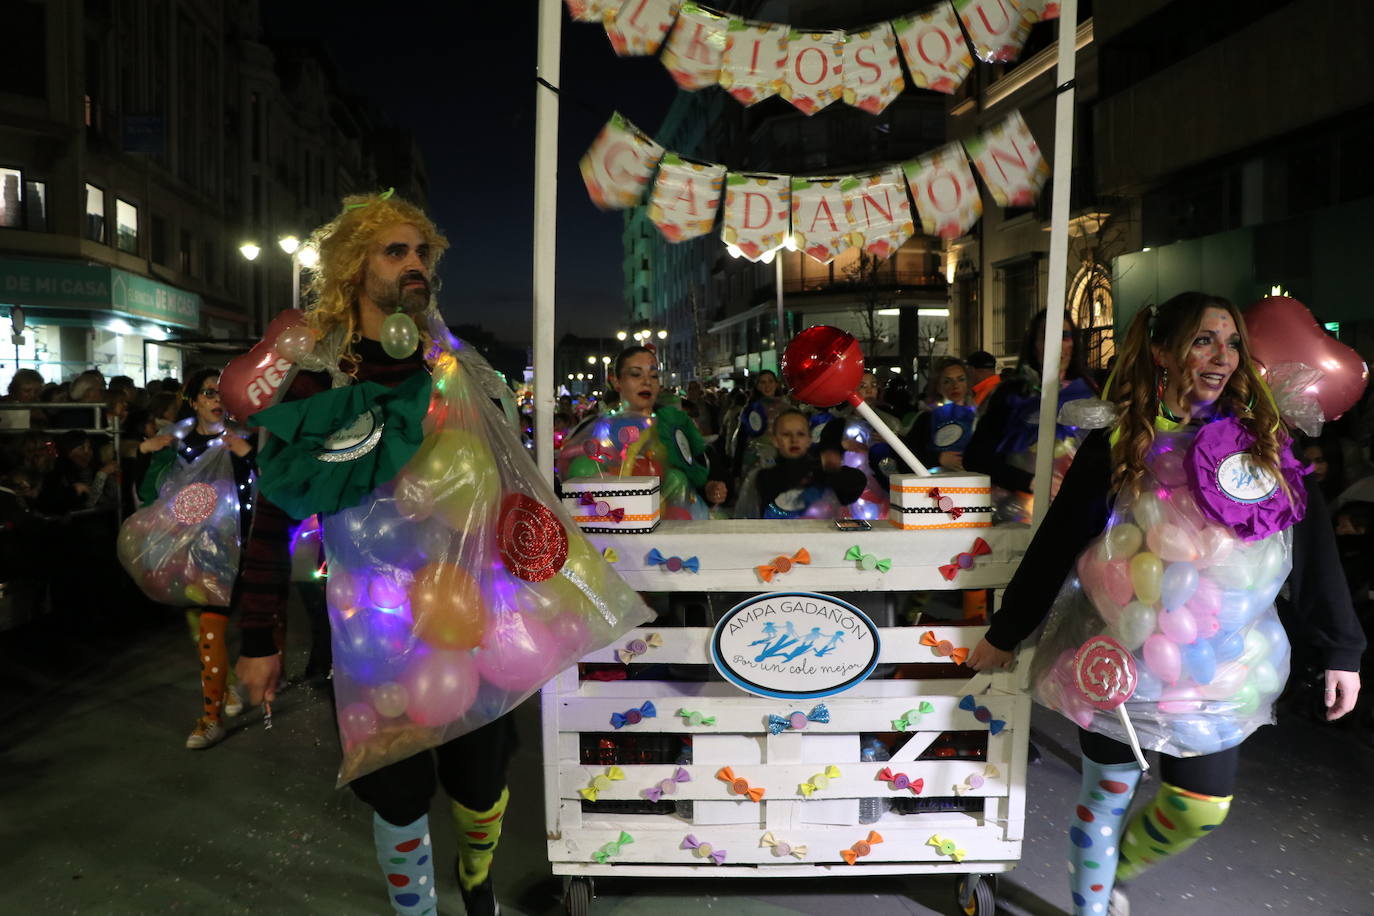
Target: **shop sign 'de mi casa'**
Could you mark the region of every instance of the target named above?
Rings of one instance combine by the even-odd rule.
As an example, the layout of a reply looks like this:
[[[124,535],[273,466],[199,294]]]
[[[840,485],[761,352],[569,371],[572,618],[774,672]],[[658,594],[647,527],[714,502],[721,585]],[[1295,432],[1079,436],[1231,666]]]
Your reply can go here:
[[[838,694],[867,679],[876,665],[880,649],[878,629],[864,613],[844,601],[825,595],[803,592],[780,592],[757,596],[734,607],[717,623],[711,638],[710,651],[713,664],[728,681],[747,692],[764,697],[806,699]]]

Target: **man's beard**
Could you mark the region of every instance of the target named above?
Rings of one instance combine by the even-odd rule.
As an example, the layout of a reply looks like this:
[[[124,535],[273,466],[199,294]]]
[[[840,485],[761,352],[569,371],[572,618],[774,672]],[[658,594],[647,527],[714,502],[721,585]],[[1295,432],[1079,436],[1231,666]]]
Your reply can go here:
[[[407,288],[405,284],[423,278],[412,273],[398,278],[394,286],[386,286],[371,297],[383,311],[388,313],[402,310],[411,314],[417,314],[426,310],[429,304],[431,289],[427,280],[422,288]]]

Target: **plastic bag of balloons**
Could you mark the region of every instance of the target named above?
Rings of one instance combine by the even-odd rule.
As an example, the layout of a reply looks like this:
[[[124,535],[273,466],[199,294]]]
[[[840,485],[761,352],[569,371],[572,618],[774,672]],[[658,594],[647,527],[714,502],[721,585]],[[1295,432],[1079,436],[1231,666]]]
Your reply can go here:
[[[709,508],[701,492],[709,474],[705,456],[705,444],[689,417],[679,409],[661,406],[649,417],[626,411],[619,411],[587,419],[565,439],[556,462],[560,478],[639,476],[659,477],[661,481],[660,502],[664,519],[703,520],[709,517]]]
[[[132,514],[121,526],[117,541],[117,554],[125,570],[149,598],[164,605],[228,607],[240,557],[240,511],[230,449],[220,444],[211,444],[193,463],[178,462],[165,479],[156,501]]]
[[[1144,747],[1177,756],[1208,754],[1235,745],[1260,726],[1272,722],[1271,706],[1289,675],[1289,644],[1273,603],[1291,568],[1291,531],[1286,528],[1247,541],[1204,509],[1185,468],[1188,435],[1157,432],[1145,479],[1134,492],[1118,495],[1107,527],[1080,556],[1049,613],[1031,672],[1036,699],[1082,726],[1125,742],[1129,740],[1115,710],[1097,709],[1077,688],[1074,654],[1091,636],[1107,634],[1133,653],[1137,676],[1136,689],[1124,705]],[[1295,476],[1289,481],[1301,490],[1301,479]]]
[[[324,540],[329,572],[326,591],[332,627],[338,721],[344,750],[341,783],[473,730],[504,715],[566,667],[654,616],[638,595],[615,574],[561,506],[508,422],[474,382],[469,369],[447,354],[436,363],[431,404],[422,444],[398,475],[358,505],[325,517]]]

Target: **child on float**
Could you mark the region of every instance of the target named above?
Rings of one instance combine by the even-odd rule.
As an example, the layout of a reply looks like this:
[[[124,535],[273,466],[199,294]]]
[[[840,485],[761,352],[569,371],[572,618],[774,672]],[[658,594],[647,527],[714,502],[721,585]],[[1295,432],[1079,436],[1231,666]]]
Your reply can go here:
[[[1023,340],[1015,375],[997,386],[981,408],[983,412],[963,454],[963,465],[969,471],[988,474],[993,488],[994,522],[1030,523],[1032,508],[1032,489],[1042,384],[1038,368],[1044,364],[1044,333],[1046,314],[1043,310],[1033,318]],[[1060,407],[1072,400],[1096,398],[1097,390],[1091,379],[1080,349],[1075,344],[1077,330],[1066,314],[1062,336],[1058,403]],[[1050,498],[1053,499],[1076,450],[1081,435],[1074,427],[1060,423],[1057,427]]]
[[[1080,727],[1083,784],[1069,832],[1070,881],[1075,914],[1126,914],[1130,909],[1121,884],[1190,846],[1222,823],[1232,802],[1240,743],[1255,729],[1272,721],[1271,706],[1288,672],[1288,641],[1273,609],[1273,596],[1287,578],[1293,602],[1326,662],[1324,702],[1330,720],[1352,710],[1359,691],[1358,665],[1364,641],[1343,584],[1329,516],[1318,487],[1300,474],[1276,406],[1256,371],[1240,312],[1223,298],[1186,292],[1135,316],[1106,396],[1119,415],[1086,436],[987,633],[967,662],[977,670],[1008,666],[1018,645],[1045,621],[1030,677],[1037,700],[1074,720]],[[1127,817],[1140,776],[1135,736],[1144,748],[1159,750],[1161,783],[1153,798]],[[1125,698],[1126,718],[1111,706]]]
[[[219,388],[219,371],[204,368],[191,376],[185,387],[186,416],[179,424],[141,442],[138,449],[152,455],[138,492],[140,501],[145,507],[156,501],[162,484],[177,462],[192,463],[214,443],[230,449],[240,507],[240,538],[245,538],[249,529],[253,495],[254,446],[238,431],[226,426]],[[221,718],[240,715],[244,702],[232,682],[226,643],[228,608],[190,608],[185,612],[200,662],[202,712],[186,742],[187,749],[206,749],[222,741],[227,733]]]
[[[905,440],[915,455],[932,470],[938,468],[956,472],[964,469],[963,454],[974,431],[976,412],[968,382],[967,367],[963,361],[953,357],[942,360],[937,369],[931,410],[922,412],[917,418]]]
[[[801,410],[789,409],[779,414],[773,421],[770,437],[779,457],[773,466],[754,470],[742,484],[735,511],[735,518],[837,518],[862,495],[867,482],[863,471],[844,465],[844,453],[838,449],[812,450],[809,420]]]
[[[625,349],[616,358],[608,384],[619,394],[620,408],[587,419],[568,435],[558,457],[560,478],[623,476],[658,476],[661,480],[660,504],[664,519],[706,519],[709,510],[701,492],[709,477],[705,443],[692,420],[679,408],[659,402],[662,389],[660,368],[656,353],[648,347],[636,346]]]
[[[756,373],[748,400],[740,414],[731,445],[731,472],[734,480],[742,481],[755,469],[772,465],[777,457],[769,434],[774,419],[783,411],[792,406],[784,394],[781,382],[773,371],[765,369]]]
[[[885,519],[889,512],[888,475],[902,471],[904,466],[891,448],[862,416],[851,405],[843,404],[829,410],[832,417],[821,429],[818,439],[821,452],[842,448],[846,466],[860,470],[866,476],[866,485],[860,498],[854,501],[849,511],[852,518]],[[870,371],[865,371],[856,392],[884,423],[895,432],[900,430],[900,422],[882,407],[878,399],[879,388],[876,375]]]

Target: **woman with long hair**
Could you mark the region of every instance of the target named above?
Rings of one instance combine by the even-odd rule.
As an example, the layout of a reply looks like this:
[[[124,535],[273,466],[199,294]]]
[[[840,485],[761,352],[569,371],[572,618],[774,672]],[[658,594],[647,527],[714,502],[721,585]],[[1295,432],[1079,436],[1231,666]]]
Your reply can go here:
[[[906,441],[912,452],[931,469],[940,468],[952,471],[963,471],[963,454],[974,432],[976,411],[968,381],[968,368],[959,358],[949,357],[940,362],[933,377],[928,402],[932,406],[917,416]]]
[[[1241,314],[1227,300],[1199,293],[1185,293],[1137,314],[1126,337],[1100,416],[1101,427],[1087,434],[1052,506],[1005,593],[1002,607],[968,661],[977,670],[1008,666],[1017,645],[1045,621],[1030,676],[1036,699],[1079,725],[1083,785],[1069,833],[1070,882],[1076,914],[1125,913],[1129,905],[1120,884],[1187,848],[1222,823],[1232,802],[1240,743],[1259,726],[1272,722],[1271,707],[1288,674],[1289,642],[1274,610],[1274,598],[1286,580],[1296,612],[1324,660],[1327,719],[1336,719],[1353,709],[1359,690],[1358,664],[1365,642],[1342,579],[1330,518],[1318,487],[1301,473],[1277,406],[1255,367]],[[1141,776],[1142,748],[1160,751],[1161,783],[1153,798],[1128,817],[1132,795]]]

